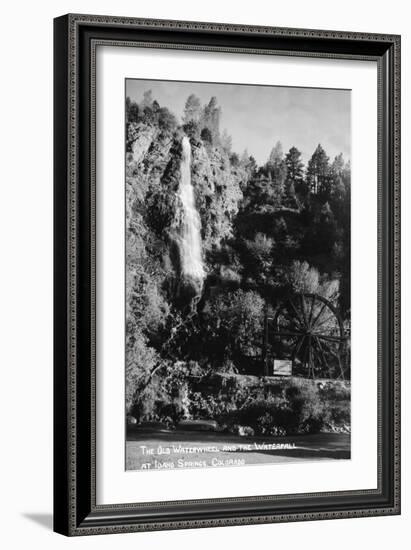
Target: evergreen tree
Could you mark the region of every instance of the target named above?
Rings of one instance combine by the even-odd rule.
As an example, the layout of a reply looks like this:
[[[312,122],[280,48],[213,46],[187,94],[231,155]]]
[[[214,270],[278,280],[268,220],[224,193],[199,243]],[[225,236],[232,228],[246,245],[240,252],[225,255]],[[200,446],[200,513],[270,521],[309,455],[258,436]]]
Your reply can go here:
[[[296,192],[305,195],[303,170],[304,166],[301,160],[301,152],[294,146],[290,148],[290,149],[285,158],[286,171],[286,175],[284,195],[284,204],[289,207],[293,208],[298,206],[296,196]]]
[[[249,154],[247,149],[246,148],[243,152],[243,153],[240,160],[241,165],[245,166],[246,165],[248,164],[249,160]]]
[[[200,117],[201,111],[201,104],[199,98],[194,94],[190,94],[186,101],[183,116],[182,118],[185,125],[191,121],[198,122]]]
[[[273,166],[277,164],[282,161],[283,155],[283,150],[282,145],[280,141],[277,141],[277,142],[274,147],[271,151],[269,156],[268,165],[272,165]]]
[[[329,164],[329,158],[320,144],[317,147],[308,163],[307,170],[307,184],[310,191],[315,194],[321,193],[326,194],[329,183],[329,173],[330,169]]]
[[[240,165],[240,160],[237,153],[233,152],[230,156],[229,159],[232,166],[236,168],[237,167]]]
[[[221,140],[221,145],[222,147],[228,155],[230,155],[232,150],[232,138],[228,133],[226,129],[224,129],[222,133]]]
[[[330,171],[333,176],[341,176],[344,168],[345,163],[344,161],[343,154],[341,153],[335,157],[331,165],[330,170]]]
[[[350,193],[351,183],[351,164],[349,160],[344,166],[341,172],[341,176],[345,187],[347,191],[347,193]]]
[[[303,172],[304,166],[301,160],[301,152],[294,146],[290,148],[290,149],[285,158],[286,167],[287,169],[287,180],[292,181],[295,187],[302,182],[304,178]]]
[[[214,95],[210,100],[208,104],[204,107],[202,115],[200,118],[200,124],[202,128],[208,128],[210,131],[212,136],[212,140],[214,144],[219,143],[220,137],[220,127],[221,108],[217,104],[217,100]]]
[[[132,102],[128,96],[126,99],[126,119],[128,123],[137,122],[138,120],[139,112],[139,108],[136,102],[133,101]]]
[[[249,177],[254,177],[257,170],[257,163],[254,157],[253,156],[249,156],[245,166],[244,166],[249,175]]]
[[[144,109],[145,107],[149,107],[152,105],[153,101],[152,95],[152,91],[151,89],[146,91],[143,94],[143,99],[141,104],[141,108]]]
[[[265,166],[265,171],[269,181],[272,182],[273,190],[273,194],[279,202],[284,192],[284,184],[287,172],[286,164],[284,159],[282,145],[279,140],[275,145],[270,154],[268,161]]]

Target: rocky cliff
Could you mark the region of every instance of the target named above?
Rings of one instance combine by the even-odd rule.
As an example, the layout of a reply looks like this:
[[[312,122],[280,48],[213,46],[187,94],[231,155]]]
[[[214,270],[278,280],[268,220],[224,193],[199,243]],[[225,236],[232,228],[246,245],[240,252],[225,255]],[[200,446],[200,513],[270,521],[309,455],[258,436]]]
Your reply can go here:
[[[181,206],[177,193],[180,180],[181,144],[184,134],[181,129],[173,132],[162,131],[158,126],[141,123],[129,124],[127,140],[126,179],[127,251],[128,270],[134,271],[143,262],[150,263],[157,276],[167,278],[178,277],[178,261],[173,250],[173,244],[175,240],[173,221]],[[203,254],[206,271],[210,272],[211,267],[207,263],[207,252],[217,249],[223,241],[232,235],[232,221],[238,210],[242,194],[241,188],[247,179],[247,172],[239,167],[233,167],[226,152],[219,146],[214,146],[199,139],[191,138],[192,159],[191,164],[191,181],[195,196],[195,203],[201,219],[201,233]]]

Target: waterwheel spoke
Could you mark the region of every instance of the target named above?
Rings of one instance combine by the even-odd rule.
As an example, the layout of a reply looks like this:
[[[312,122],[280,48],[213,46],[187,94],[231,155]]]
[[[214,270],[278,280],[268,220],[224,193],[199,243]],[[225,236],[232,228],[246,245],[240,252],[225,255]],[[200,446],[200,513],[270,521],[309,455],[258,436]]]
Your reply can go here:
[[[319,355],[318,356],[320,359],[320,365],[321,363],[324,367],[326,363],[324,355],[321,348],[318,344],[318,341],[316,337],[314,335],[313,340],[313,346],[316,351],[315,353]]]
[[[312,357],[311,359],[312,353],[311,338],[309,335],[308,338],[307,346],[308,352],[308,376],[310,377],[311,374],[313,374],[312,361]]]
[[[318,338],[331,342],[343,344],[345,342],[345,338],[334,336],[327,335],[315,333],[312,334]]]
[[[316,369],[317,371],[319,367],[318,362],[318,358],[314,342],[312,335],[310,335],[309,338],[309,365],[312,375],[312,376],[314,380]]]
[[[282,337],[280,336],[289,337],[300,337],[302,333],[301,332],[285,331],[280,330],[278,331],[274,331],[271,333],[275,336],[277,336]]]
[[[312,318],[314,310],[315,296],[313,295],[311,295],[311,306],[309,315],[308,324],[309,328],[311,328]]]
[[[327,352],[333,356],[337,359],[340,360],[340,356],[338,352],[332,347],[332,343],[327,341],[326,339],[323,343],[324,346]],[[323,339],[321,338],[323,337],[319,336],[320,339]]]
[[[317,321],[317,323],[312,327],[317,329],[323,326],[330,322],[332,322],[333,325],[335,329],[339,329],[339,326],[337,322],[333,313],[332,313],[326,317],[324,317],[321,321]]]
[[[304,322],[304,326],[308,328],[308,321],[306,315],[305,306],[304,295],[300,295],[300,299],[301,309],[303,317]]]
[[[340,370],[340,374],[339,378],[345,379],[344,378],[344,371],[343,362],[341,358],[341,354],[337,351],[336,351],[331,347],[333,343],[325,341],[324,344],[325,344],[328,351],[338,362],[338,366]]]
[[[324,351],[322,347],[320,339],[316,336],[315,335],[314,339],[320,352],[324,368],[327,369],[328,369],[329,376],[331,377],[332,374],[330,366],[325,357]]]
[[[316,327],[317,326],[317,322],[318,320],[321,316],[323,312],[327,306],[326,302],[325,304],[324,302],[323,304],[320,309],[320,310],[316,316],[312,324],[312,328]]]
[[[299,345],[300,339],[301,339],[301,335],[297,335],[288,337],[289,338],[286,342],[282,342],[282,344],[286,346],[288,349],[287,358],[290,357],[291,361],[294,361],[295,351]]]
[[[289,299],[289,302],[294,311],[297,318],[301,327],[301,328],[305,328],[305,326],[304,322],[301,318],[299,313],[292,299]]]
[[[307,365],[307,358],[306,360],[308,353],[308,347],[309,347],[307,342],[307,338],[305,336],[305,345],[302,357],[302,360],[303,364]]]
[[[310,352],[311,362],[312,371],[314,372],[319,368],[320,364],[319,356],[318,356],[316,347],[315,347],[314,343],[311,338]]]
[[[292,354],[292,361],[294,361],[297,357],[302,345],[306,336],[302,335],[299,340],[296,344]]]

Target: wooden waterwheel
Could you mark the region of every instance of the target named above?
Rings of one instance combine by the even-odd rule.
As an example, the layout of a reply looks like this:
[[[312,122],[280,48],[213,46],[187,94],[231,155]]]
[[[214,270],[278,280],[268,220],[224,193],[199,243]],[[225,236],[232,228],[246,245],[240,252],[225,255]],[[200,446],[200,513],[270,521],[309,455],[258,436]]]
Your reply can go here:
[[[345,335],[343,321],[338,311],[330,301],[319,295],[310,293],[304,293],[289,297],[280,304],[273,317],[266,320],[266,342],[274,339],[273,346],[278,354],[283,358],[291,359],[296,370],[309,377],[316,378],[320,377],[345,378],[345,363],[346,343],[347,339]]]

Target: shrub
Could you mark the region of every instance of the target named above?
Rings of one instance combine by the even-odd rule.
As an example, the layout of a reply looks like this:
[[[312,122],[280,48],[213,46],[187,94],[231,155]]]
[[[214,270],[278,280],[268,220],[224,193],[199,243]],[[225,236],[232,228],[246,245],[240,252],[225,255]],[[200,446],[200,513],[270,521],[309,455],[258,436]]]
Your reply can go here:
[[[297,431],[312,433],[320,431],[324,424],[327,418],[327,411],[316,384],[312,381],[303,380],[302,382],[294,382],[285,388],[285,394],[290,403],[294,416],[296,420],[295,425]]]
[[[196,410],[195,401],[190,385],[190,378],[193,374],[197,375],[203,371],[196,362],[192,361],[189,362],[179,361],[174,362],[163,360],[158,362],[158,366],[155,373],[147,385],[140,385],[141,390],[136,392],[134,403],[132,410],[133,414],[141,421],[157,421],[176,424],[183,419],[193,419],[193,414]],[[211,409],[207,414],[215,414]]]
[[[286,435],[286,430],[281,426],[277,426],[277,418],[269,412],[265,412],[263,416],[261,416],[257,419],[257,423],[259,432],[263,435],[272,435],[277,436]]]
[[[137,397],[138,390],[145,382],[151,371],[156,367],[158,359],[155,350],[147,345],[147,339],[140,330],[134,329],[132,338],[129,334],[127,340],[126,369],[126,409],[129,413],[135,405],[136,399],[144,402],[144,398],[140,395]],[[147,407],[151,406],[148,402]]]
[[[183,129],[185,133],[189,138],[193,140],[198,141],[200,137],[200,128],[198,122],[194,121],[195,120],[190,120],[189,122],[183,125]]]
[[[293,379],[283,384],[279,382],[278,387],[269,388],[263,384],[253,388],[243,388],[241,393],[233,384],[230,389],[226,386],[225,391],[229,393],[231,406],[219,420],[229,428],[239,424],[249,426],[259,435],[279,435],[301,433],[317,433],[327,425],[331,423],[340,424],[349,424],[349,394],[341,395],[341,402],[335,403],[322,393],[313,381]]]
[[[166,107],[161,107],[158,112],[158,124],[160,128],[164,131],[169,132],[174,131],[177,126],[177,122],[175,117]]]
[[[324,387],[319,387],[314,381],[296,378],[288,380],[281,380],[268,384],[262,378],[256,384],[252,377],[222,374],[215,380],[216,375],[209,376],[196,362],[167,362],[158,370],[148,386],[136,394],[135,405],[131,412],[139,421],[150,420],[165,422],[170,425],[178,423],[181,419],[206,420],[216,420],[222,429],[237,433],[237,426],[250,427],[256,435],[275,436],[304,433],[316,433],[322,430],[350,425],[350,391],[348,386],[334,382]]]
[[[236,153],[232,153],[229,158],[231,165],[236,168],[237,167],[240,165],[240,161],[239,157]]]
[[[300,293],[308,292],[310,293],[314,293],[318,290],[319,284],[319,273],[316,268],[312,267],[306,262],[294,261],[291,266],[290,271],[288,276],[290,284],[294,291]]]
[[[200,135],[201,139],[205,142],[212,145],[213,141],[213,139],[211,131],[206,127],[207,128],[203,128]]]
[[[233,292],[228,292],[214,296],[205,304],[204,311],[205,329],[216,350],[222,350],[226,354],[254,354],[253,342],[258,339],[262,329],[264,301],[259,294],[253,291],[244,291],[240,289]]]

